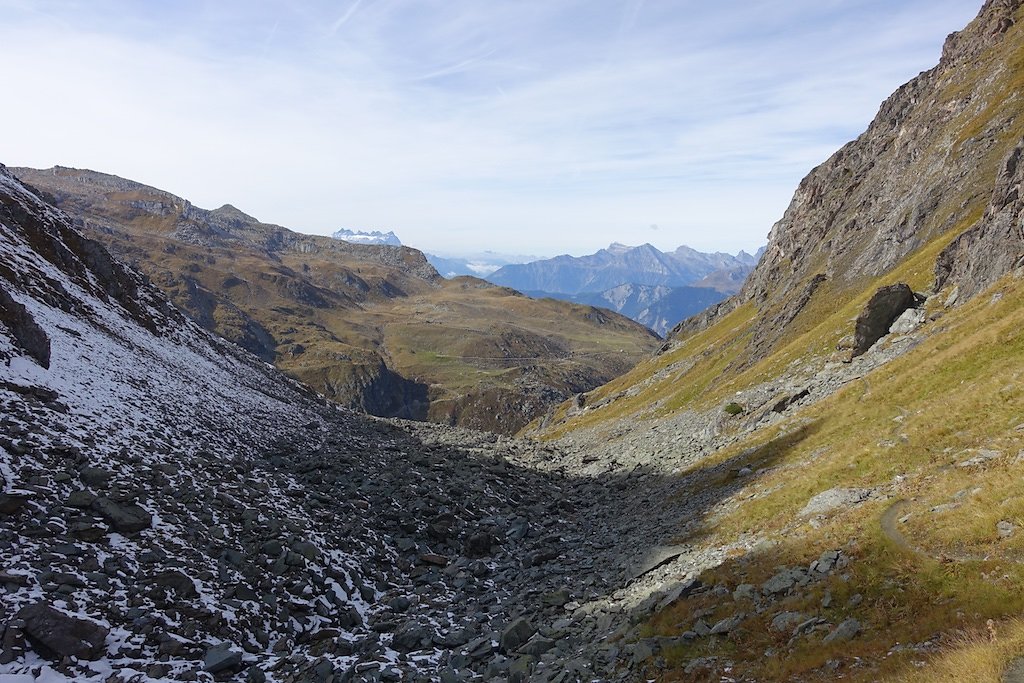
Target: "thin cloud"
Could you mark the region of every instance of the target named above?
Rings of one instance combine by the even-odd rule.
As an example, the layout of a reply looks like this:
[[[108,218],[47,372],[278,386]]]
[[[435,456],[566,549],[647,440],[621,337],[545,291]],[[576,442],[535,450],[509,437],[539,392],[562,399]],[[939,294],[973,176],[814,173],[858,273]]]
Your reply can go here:
[[[336,35],[339,30],[355,15],[363,1],[364,0],[354,0],[344,13],[330,26],[328,33],[332,36]]]

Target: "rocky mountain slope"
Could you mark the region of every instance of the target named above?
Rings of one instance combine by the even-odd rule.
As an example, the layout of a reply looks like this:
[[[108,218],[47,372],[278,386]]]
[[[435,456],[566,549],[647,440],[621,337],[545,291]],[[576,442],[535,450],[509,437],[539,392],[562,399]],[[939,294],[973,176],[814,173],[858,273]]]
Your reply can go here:
[[[970,28],[947,39],[940,64],[900,88],[884,104],[867,130],[814,170],[802,182],[783,218],[772,229],[767,250],[736,299],[720,309],[721,314],[749,301],[762,313],[755,329],[755,359],[767,353],[814,298],[849,297],[873,279],[893,271],[909,257],[941,239],[946,251],[936,264],[938,288],[962,283],[965,293],[975,294],[1008,270],[1019,254],[1007,226],[1014,221],[1009,213],[999,219],[1007,250],[981,251],[981,232],[1001,229],[990,227],[1000,209],[990,206],[994,186],[1002,182],[1004,200],[1011,201],[1016,162],[1012,152],[1024,135],[1020,101],[1024,55],[1015,29],[1019,4],[1014,0],[986,2],[984,10]],[[989,234],[989,246],[1000,241]],[[958,238],[972,228],[971,236]]]
[[[109,175],[60,167],[48,170],[14,169],[14,173],[40,190],[74,217],[77,226],[143,272],[199,324],[246,348],[339,403],[374,414],[446,422],[512,433],[552,404],[614,378],[656,347],[658,340],[644,328],[612,313],[553,301],[537,302],[473,278],[443,280],[417,250],[401,247],[353,244],[329,238],[304,235],[261,222],[228,205],[209,212],[169,193]]]
[[[907,84],[885,102],[867,131],[805,177],[783,219],[775,226],[765,255],[739,294],[677,327],[659,354],[613,382],[563,406],[535,426],[536,434],[561,445],[566,471],[604,476],[644,466],[678,483],[675,495],[711,501],[693,516],[677,520],[660,596],[623,640],[647,656],[636,666],[654,680],[1011,681],[1024,667],[1023,603],[1016,588],[1023,579],[1024,509],[1016,483],[1024,473],[1024,412],[1019,380],[1024,368],[1024,233],[1020,162],[1023,138],[1024,10],[1020,1],[989,1],[966,30],[948,37],[940,64]],[[717,549],[730,557],[700,566]]]
[[[160,292],[72,227],[66,215],[49,206],[0,167],[0,589],[0,674],[5,680],[86,681],[469,681],[482,679],[560,681],[631,679],[622,662],[632,656],[605,638],[628,625],[630,610],[647,594],[651,547],[661,541],[664,519],[679,516],[682,500],[652,507],[645,497],[658,482],[642,473],[598,478],[568,476],[546,465],[564,460],[560,449],[432,424],[376,421],[327,402],[249,354],[204,330],[173,307]]]

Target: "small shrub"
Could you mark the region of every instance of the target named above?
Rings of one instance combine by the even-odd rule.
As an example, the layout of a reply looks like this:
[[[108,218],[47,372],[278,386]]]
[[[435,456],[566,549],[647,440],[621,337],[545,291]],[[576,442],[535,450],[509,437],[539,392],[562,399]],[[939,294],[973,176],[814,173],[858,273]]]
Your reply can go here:
[[[724,412],[730,416],[734,416],[744,413],[744,408],[736,402],[731,402],[724,407]]]

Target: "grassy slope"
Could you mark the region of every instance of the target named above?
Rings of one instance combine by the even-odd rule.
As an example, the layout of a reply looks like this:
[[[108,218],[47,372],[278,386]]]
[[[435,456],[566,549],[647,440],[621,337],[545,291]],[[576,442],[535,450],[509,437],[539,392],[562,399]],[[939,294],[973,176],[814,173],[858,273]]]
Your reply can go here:
[[[986,620],[996,620],[996,629],[1022,636],[1014,619],[1024,611],[1024,597],[1018,589],[1024,579],[1024,502],[1019,483],[1024,474],[1024,384],[1024,282],[1008,278],[974,305],[952,312],[934,323],[944,328],[916,349],[802,413],[793,422],[756,435],[700,466],[728,460],[733,467],[769,465],[733,496],[727,512],[707,521],[705,530],[689,541],[724,543],[750,530],[783,540],[769,552],[742,557],[711,572],[706,581],[730,586],[766,581],[779,565],[806,564],[823,550],[843,547],[855,557],[847,582],[837,578],[745,624],[743,641],[710,641],[671,653],[669,662],[681,665],[695,656],[727,654],[740,663],[738,669],[761,680],[815,679],[811,672],[831,659],[863,658],[874,665],[847,673],[848,681],[905,676],[920,681],[911,672],[934,657],[939,668],[966,654],[995,660],[997,671],[1015,651],[998,639],[950,640],[937,656],[906,650],[888,654],[897,643],[941,642],[958,632],[987,633]],[[766,627],[772,615],[784,609],[825,616],[835,623],[853,615],[868,625],[863,637],[831,648],[809,640],[790,651]],[[836,486],[880,487],[890,498],[845,510],[816,528],[797,516],[811,496]],[[649,626],[651,634],[678,635],[679,626],[693,623],[695,611],[721,603],[720,599],[682,602],[658,616]],[[903,548],[882,531],[882,514],[901,498],[899,530],[913,545]],[[961,467],[982,448],[1002,455],[980,466]],[[1001,539],[996,524],[1005,520],[1019,527],[1013,536]],[[779,439],[780,434],[791,433],[795,424],[812,425],[797,439]],[[853,593],[865,596],[856,610],[845,605]],[[831,591],[834,608],[820,608],[825,589]],[[951,503],[956,507],[932,513],[933,507]],[[662,674],[663,680],[677,680],[671,670]],[[780,654],[765,658],[763,653],[774,647]]]

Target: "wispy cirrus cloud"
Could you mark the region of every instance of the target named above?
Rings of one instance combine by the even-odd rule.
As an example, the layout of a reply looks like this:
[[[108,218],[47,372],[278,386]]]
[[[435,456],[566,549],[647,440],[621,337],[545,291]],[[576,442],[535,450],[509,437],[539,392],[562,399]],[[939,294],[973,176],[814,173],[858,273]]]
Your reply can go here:
[[[442,251],[492,249],[538,253],[589,252],[614,240],[728,249],[756,248],[782,212],[800,176],[865,127],[883,98],[904,81],[937,61],[944,34],[965,24],[978,10],[978,0],[910,0],[897,4],[872,0],[710,3],[687,0],[527,0],[487,3],[464,0],[387,0],[137,3],[121,0],[0,0],[0,39],[7,48],[0,75],[19,105],[0,109],[5,164],[86,166],[161,186],[208,207],[230,202],[258,216],[296,229],[324,233],[343,226],[394,229],[409,244]]]

